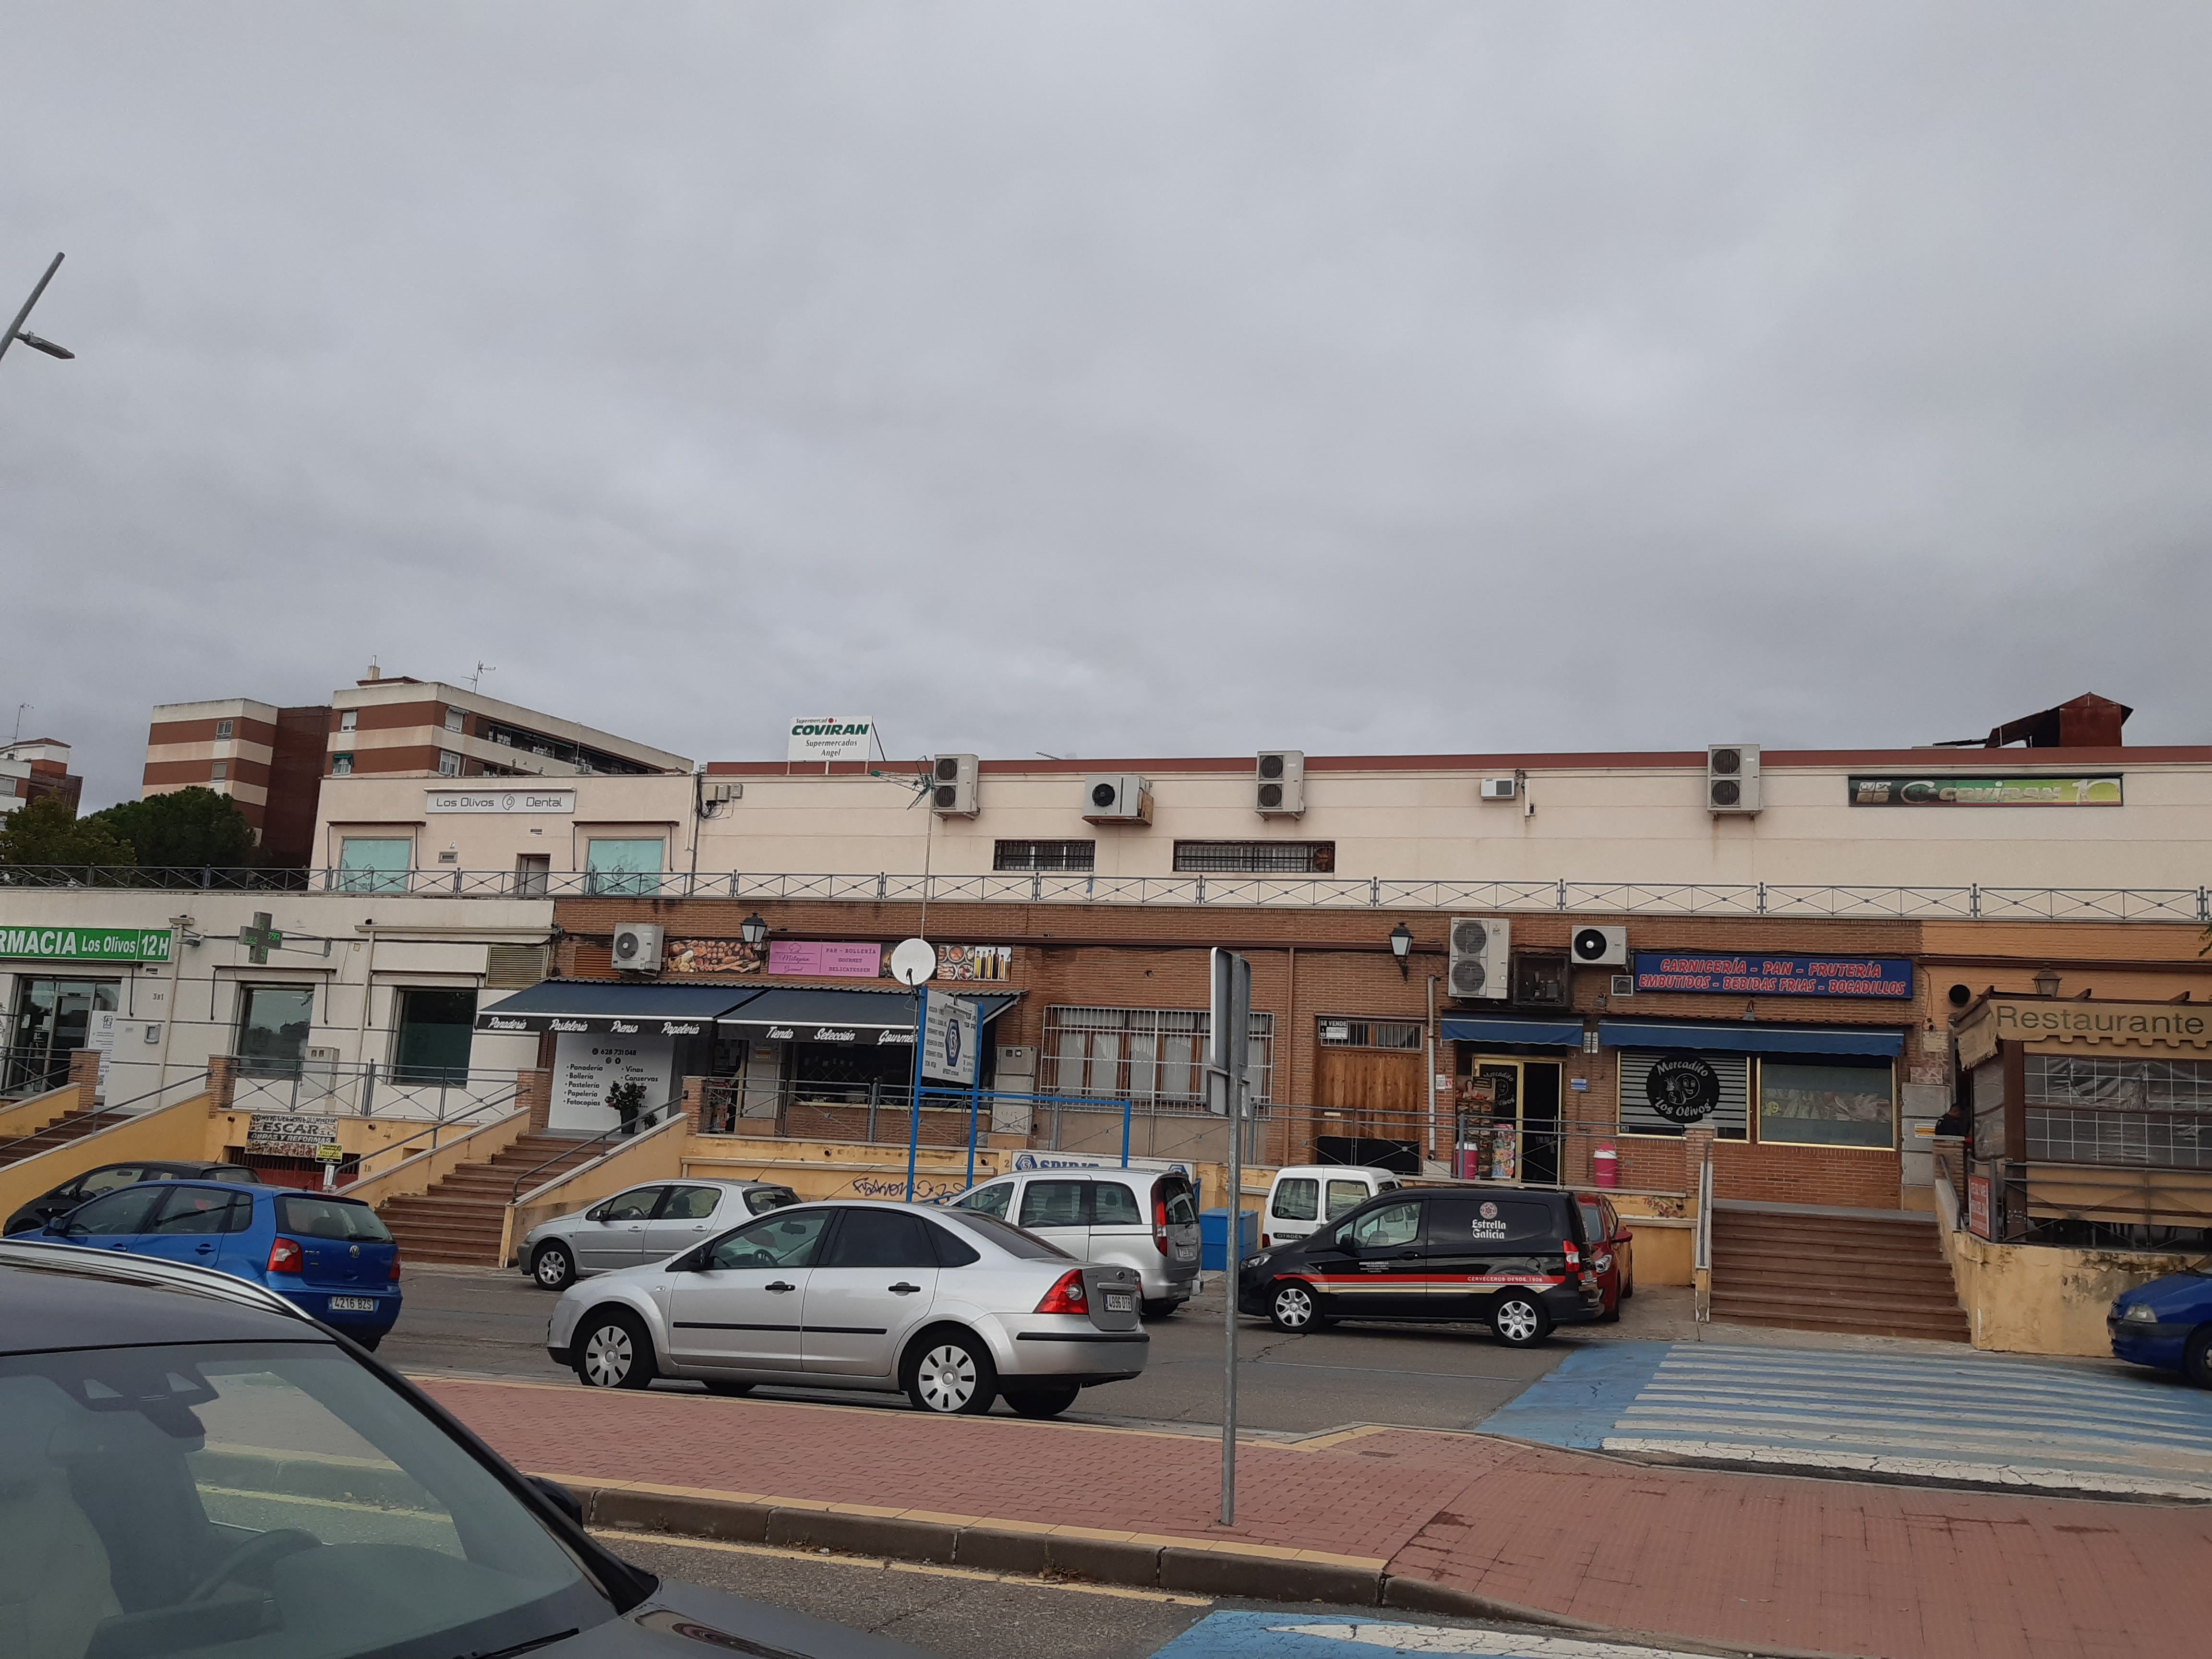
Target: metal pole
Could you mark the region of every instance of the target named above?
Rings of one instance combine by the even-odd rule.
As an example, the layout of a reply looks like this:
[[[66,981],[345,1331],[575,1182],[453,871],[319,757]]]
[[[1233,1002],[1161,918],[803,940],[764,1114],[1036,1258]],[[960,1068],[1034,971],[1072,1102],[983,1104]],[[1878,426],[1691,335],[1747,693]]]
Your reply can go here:
[[[927,989],[925,982],[916,988],[915,1044],[909,1110],[910,1125],[909,1152],[905,1202],[913,1203],[917,1176],[922,1063],[925,1034]]]
[[[1124,1101],[1124,1118],[1121,1167],[1125,1170],[1129,1167],[1133,1114],[1133,1098]]]
[[[973,1060],[974,1073],[970,1093],[970,1121],[969,1125],[967,1164],[963,1190],[973,1186],[981,1095],[981,1026],[979,1020],[978,1038]]]
[[[1222,1525],[1235,1525],[1235,1476],[1239,1332],[1237,1322],[1237,1302],[1241,1261],[1242,1113],[1243,1079],[1231,1071],[1225,1078],[1230,1134],[1227,1218],[1224,1282],[1225,1339],[1222,1456]]]
[[[5,335],[0,335],[0,356],[4,356],[9,346],[13,343],[64,257],[63,253],[58,252],[12,321]]]

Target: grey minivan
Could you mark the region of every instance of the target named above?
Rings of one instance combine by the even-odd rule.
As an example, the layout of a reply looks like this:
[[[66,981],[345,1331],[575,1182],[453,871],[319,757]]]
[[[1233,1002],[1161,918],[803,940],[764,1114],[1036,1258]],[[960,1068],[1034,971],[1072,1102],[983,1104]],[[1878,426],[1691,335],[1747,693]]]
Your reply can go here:
[[[1142,1313],[1146,1318],[1167,1317],[1196,1293],[1201,1267],[1196,1188],[1183,1171],[1112,1168],[1018,1171],[984,1182],[952,1201],[955,1206],[1012,1222],[1079,1260],[1130,1267],[1142,1280]]]

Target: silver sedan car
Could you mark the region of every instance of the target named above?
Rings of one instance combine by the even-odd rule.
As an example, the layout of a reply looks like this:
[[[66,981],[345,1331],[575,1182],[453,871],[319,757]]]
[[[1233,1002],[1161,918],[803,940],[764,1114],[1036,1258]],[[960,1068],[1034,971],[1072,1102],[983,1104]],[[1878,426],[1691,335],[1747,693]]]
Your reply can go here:
[[[660,1263],[622,1270],[568,1288],[549,1322],[547,1352],[590,1387],[646,1388],[659,1376],[697,1379],[716,1393],[742,1395],[762,1384],[905,1393],[921,1411],[981,1415],[1001,1395],[1017,1413],[1042,1419],[1067,1409],[1083,1388],[1139,1375],[1150,1343],[1139,1322],[1140,1280],[1129,1268],[1077,1261],[1044,1241],[986,1214],[888,1202],[844,1201],[789,1206]]]
[[[517,1255],[521,1270],[544,1289],[561,1291],[580,1278],[662,1261],[739,1223],[798,1201],[791,1188],[767,1182],[686,1179],[647,1183],[616,1194],[584,1209],[541,1223],[526,1235]]]

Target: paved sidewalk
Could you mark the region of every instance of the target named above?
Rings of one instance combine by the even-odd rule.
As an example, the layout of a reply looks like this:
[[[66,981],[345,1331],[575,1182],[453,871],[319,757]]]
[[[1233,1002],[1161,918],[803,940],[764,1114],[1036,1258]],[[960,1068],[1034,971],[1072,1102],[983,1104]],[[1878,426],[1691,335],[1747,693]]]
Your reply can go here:
[[[1570,1448],[2058,1491],[2212,1499],[2212,1395],[2160,1373],[2002,1358],[1963,1351],[1910,1354],[1799,1351],[1717,1345],[1638,1343],[1581,1350],[1483,1422],[1483,1431]]]
[[[423,1385],[520,1467],[586,1486],[621,1487],[858,1516],[1211,1551],[1291,1565],[1372,1569],[1602,1627],[1751,1648],[1915,1659],[2064,1659],[2194,1652],[2212,1624],[2212,1508],[2027,1497],[1666,1468],[1473,1435],[1381,1428],[1240,1449],[1240,1526],[1228,1532],[1212,1524],[1219,1490],[1217,1453],[1206,1441],[1146,1431],[735,1400],[672,1391],[607,1394],[574,1387],[430,1379]]]

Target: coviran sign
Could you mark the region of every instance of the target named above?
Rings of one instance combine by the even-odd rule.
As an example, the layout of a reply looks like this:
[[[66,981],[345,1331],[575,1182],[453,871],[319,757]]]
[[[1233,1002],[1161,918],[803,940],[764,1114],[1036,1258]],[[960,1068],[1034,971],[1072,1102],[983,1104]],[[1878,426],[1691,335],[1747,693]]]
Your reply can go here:
[[[1992,999],[1978,1017],[1959,1032],[1961,1063],[1972,1065],[1991,1054],[1997,1041],[2154,1048],[2172,1047],[2212,1048],[2212,1006],[2142,1003]]]

